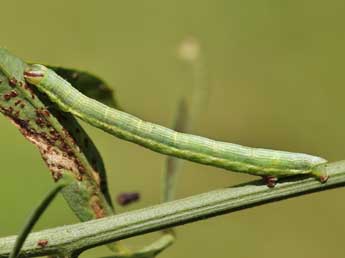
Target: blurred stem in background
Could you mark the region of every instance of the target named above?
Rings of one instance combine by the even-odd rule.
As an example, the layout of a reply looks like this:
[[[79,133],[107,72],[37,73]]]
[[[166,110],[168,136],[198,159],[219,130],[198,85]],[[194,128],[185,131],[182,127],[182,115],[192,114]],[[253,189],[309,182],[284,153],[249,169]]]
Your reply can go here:
[[[173,129],[178,132],[187,133],[192,133],[200,118],[200,115],[207,105],[208,99],[209,86],[206,80],[206,76],[201,53],[201,46],[197,39],[193,37],[189,37],[182,41],[177,50],[178,57],[189,65],[192,71],[193,79],[193,85],[190,99],[183,97],[180,101],[177,108]],[[162,202],[170,201],[175,199],[176,184],[178,175],[182,168],[183,160],[169,156],[166,160],[166,167],[163,181]]]
[[[173,129],[179,132],[191,132],[192,128],[196,125],[202,111],[206,105],[208,93],[209,90],[205,78],[203,63],[201,57],[201,51],[199,42],[194,37],[189,37],[182,41],[178,48],[178,57],[187,63],[191,69],[191,71],[193,82],[191,97],[188,102],[186,97],[183,97],[178,104],[174,122]],[[175,193],[177,186],[177,177],[182,168],[182,160],[174,157],[168,156],[166,159],[166,165],[164,170],[162,188],[162,202],[168,202],[175,199]],[[175,240],[176,235],[173,229],[169,228],[162,231],[162,235],[158,240],[138,251],[133,252],[129,257],[154,257],[172,244]],[[115,257],[124,257],[118,255]]]

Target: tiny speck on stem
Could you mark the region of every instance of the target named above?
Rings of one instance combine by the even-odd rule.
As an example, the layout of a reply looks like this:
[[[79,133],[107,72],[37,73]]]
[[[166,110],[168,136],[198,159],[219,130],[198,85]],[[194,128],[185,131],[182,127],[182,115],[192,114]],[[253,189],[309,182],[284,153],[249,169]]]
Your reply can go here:
[[[274,176],[264,176],[263,178],[266,185],[270,188],[274,188],[278,180],[278,178]]]
[[[38,240],[37,243],[38,246],[42,248],[43,248],[48,244],[48,240],[42,239],[43,240]]]

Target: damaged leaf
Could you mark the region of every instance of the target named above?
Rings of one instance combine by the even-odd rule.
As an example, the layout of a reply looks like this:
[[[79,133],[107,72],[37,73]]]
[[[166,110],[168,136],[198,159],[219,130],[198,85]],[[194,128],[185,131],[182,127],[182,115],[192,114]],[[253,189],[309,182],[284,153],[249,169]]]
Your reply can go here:
[[[54,181],[58,181],[64,173],[68,173],[73,176],[75,183],[67,187],[63,191],[64,197],[71,208],[79,218],[83,221],[106,216],[113,214],[113,211],[108,192],[103,161],[92,141],[78,123],[74,117],[55,108],[55,105],[49,101],[46,97],[35,89],[30,87],[25,81],[23,77],[23,72],[27,65],[20,59],[14,56],[4,49],[0,49],[0,111],[17,127],[27,140],[36,145],[43,159],[50,171]]]

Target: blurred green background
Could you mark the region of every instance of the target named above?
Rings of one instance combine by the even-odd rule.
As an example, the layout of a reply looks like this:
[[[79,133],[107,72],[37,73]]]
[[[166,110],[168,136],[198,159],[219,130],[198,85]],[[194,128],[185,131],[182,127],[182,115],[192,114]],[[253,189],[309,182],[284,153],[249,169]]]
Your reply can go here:
[[[236,1],[226,0],[204,1],[200,0],[178,1],[1,1],[1,17],[0,44],[19,56],[27,60],[87,70],[101,76],[115,89],[121,105],[128,112],[147,120],[168,126],[172,123],[177,100],[191,91],[192,77],[189,67],[176,58],[176,48],[182,40],[192,35],[201,42],[211,92],[207,111],[203,113],[195,133],[221,140],[254,146],[315,154],[333,161],[345,158],[345,120],[343,114],[345,109],[344,44],[345,2],[341,0],[318,1],[314,0],[252,0]],[[342,200],[345,195],[345,189],[336,189],[263,206],[178,227],[178,242],[159,256],[163,258],[178,257],[311,257],[344,257],[343,239],[345,228],[343,221],[345,210]],[[27,142],[13,125],[1,115],[0,119],[1,129],[1,191],[0,236],[17,234],[31,209],[53,185],[50,175],[34,146]],[[160,183],[165,157],[134,145],[117,139],[89,126],[85,126],[99,148],[105,160],[112,196],[122,191],[139,190],[142,195],[142,200],[126,209],[136,209],[158,203],[160,198]],[[178,197],[180,198],[254,179],[253,177],[186,162],[179,178]],[[60,196],[44,215],[35,230],[78,222]],[[127,240],[132,247],[140,247],[159,236],[155,233]],[[110,254],[104,246],[84,253],[84,258]],[[119,213],[126,210],[118,208]]]

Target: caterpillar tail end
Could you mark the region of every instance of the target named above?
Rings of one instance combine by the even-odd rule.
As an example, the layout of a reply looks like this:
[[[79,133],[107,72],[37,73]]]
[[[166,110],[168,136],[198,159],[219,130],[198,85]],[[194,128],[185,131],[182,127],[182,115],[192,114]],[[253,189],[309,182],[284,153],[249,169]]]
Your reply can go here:
[[[311,174],[318,179],[321,183],[325,183],[328,180],[329,176],[327,172],[326,165],[327,164],[316,165],[312,170],[312,172]]]
[[[328,175],[326,167],[327,167],[327,163],[322,163],[324,164],[320,164],[314,167],[311,172],[311,175],[318,179],[321,183],[324,183],[328,181],[329,175]],[[270,188],[274,188],[277,183],[278,179],[278,177],[274,176],[263,176],[263,180],[266,185]]]

